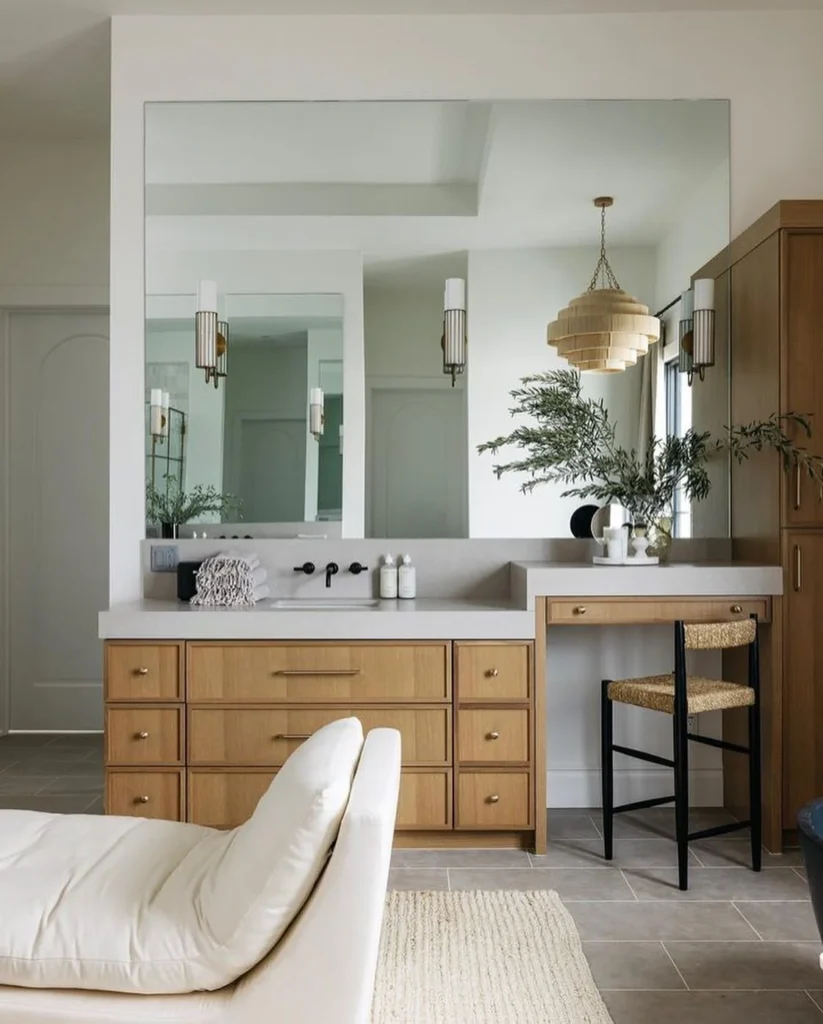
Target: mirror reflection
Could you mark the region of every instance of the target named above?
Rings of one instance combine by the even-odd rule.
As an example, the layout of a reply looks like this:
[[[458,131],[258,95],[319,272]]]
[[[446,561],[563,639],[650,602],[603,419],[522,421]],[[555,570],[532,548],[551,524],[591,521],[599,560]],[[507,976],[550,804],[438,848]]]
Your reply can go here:
[[[148,104],[146,111],[146,327],[147,480],[206,487],[241,499],[244,524],[288,524],[287,536],[320,521],[350,537],[571,537],[578,500],[562,497],[563,487],[552,483],[524,496],[517,476],[495,477],[493,466],[519,458],[516,445],[494,456],[477,448],[513,430],[511,393],[523,377],[577,364],[583,371],[583,395],[603,401],[616,428],[617,444],[643,452],[653,439],[694,428],[717,431],[728,419],[728,361],[719,294],[714,362],[702,379],[682,373],[680,296],[696,270],[727,244],[729,235],[729,113],[726,101],[405,102]],[[546,331],[588,288],[604,248],[613,277],[594,275],[593,288],[620,288],[660,329],[639,328],[631,345],[593,343],[574,329]],[[728,466],[714,467],[711,499],[693,508],[678,494],[671,512],[675,536],[728,535]],[[151,432],[168,401],[169,444]],[[232,520],[229,506],[199,518]],[[329,346],[320,357],[314,340],[325,331]]]

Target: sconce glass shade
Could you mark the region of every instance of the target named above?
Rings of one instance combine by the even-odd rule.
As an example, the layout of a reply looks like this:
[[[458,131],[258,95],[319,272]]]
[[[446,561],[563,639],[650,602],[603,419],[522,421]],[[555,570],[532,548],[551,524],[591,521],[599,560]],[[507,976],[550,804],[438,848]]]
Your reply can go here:
[[[344,450],[344,425],[340,423],[339,430],[339,453],[342,457]]]
[[[150,433],[153,438],[162,440],[163,434],[163,421],[164,417],[163,404],[163,393],[161,389],[153,388],[150,393]]]
[[[195,320],[195,366],[205,370],[206,384],[211,380],[217,369],[217,323],[218,319],[217,302],[217,282],[206,280],[198,281]]]
[[[168,392],[162,390],[161,403],[160,433],[162,438],[168,437],[169,432],[169,420],[170,396]]]
[[[229,339],[230,328],[228,322],[218,320],[217,325],[216,348],[216,365],[214,377],[214,383],[216,388],[218,385],[218,379],[227,377],[228,365]]]
[[[715,365],[715,279],[699,279],[694,282],[694,321],[693,366],[702,381],[704,368]]]
[[[441,347],[443,355],[443,373],[451,377],[452,387],[456,386],[456,376],[464,372],[466,364],[467,340],[466,291],[465,279],[446,279],[444,298],[444,320]]]
[[[309,431],[318,443],[324,431],[324,395],[321,387],[310,388],[309,407]]]
[[[679,326],[678,350],[679,354],[678,365],[678,372],[692,375],[693,365],[693,335],[694,319],[693,293],[690,289],[682,293]]]

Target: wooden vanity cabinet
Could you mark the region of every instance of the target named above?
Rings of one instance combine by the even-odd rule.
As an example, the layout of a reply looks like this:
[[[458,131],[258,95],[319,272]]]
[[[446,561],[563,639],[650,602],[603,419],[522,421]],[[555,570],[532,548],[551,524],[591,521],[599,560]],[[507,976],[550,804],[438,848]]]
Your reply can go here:
[[[220,828],[233,828],[246,820],[286,759],[318,728],[341,717],[357,715],[366,730],[385,726],[400,730],[402,741],[401,781],[396,828],[398,845],[534,845],[534,644],[525,641],[298,642],[294,641],[249,641],[111,642],[106,645],[106,812],[170,818]]]

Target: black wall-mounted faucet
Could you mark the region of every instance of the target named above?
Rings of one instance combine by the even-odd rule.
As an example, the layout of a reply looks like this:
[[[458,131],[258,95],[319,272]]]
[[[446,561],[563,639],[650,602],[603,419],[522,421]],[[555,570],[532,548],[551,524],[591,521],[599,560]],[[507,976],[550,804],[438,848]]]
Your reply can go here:
[[[364,572],[368,571],[368,567],[364,565],[357,561],[351,563],[348,572],[356,576]]]
[[[334,562],[329,562],[325,569],[325,586],[329,589],[331,586],[331,578],[339,572],[339,566]]]

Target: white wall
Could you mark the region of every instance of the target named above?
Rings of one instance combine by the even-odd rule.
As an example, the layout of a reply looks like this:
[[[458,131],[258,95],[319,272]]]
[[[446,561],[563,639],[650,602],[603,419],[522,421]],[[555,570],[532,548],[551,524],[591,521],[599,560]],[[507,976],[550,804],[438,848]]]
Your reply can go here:
[[[730,98],[731,106],[732,231],[736,234],[779,198],[815,197],[823,179],[823,134],[819,129],[819,97],[823,71],[819,58],[823,12],[761,12],[744,11],[621,15],[406,17],[116,17],[112,19],[112,156],[111,231],[112,276],[110,596],[114,601],[140,596],[138,541],[142,535],[143,213],[143,120],[146,101],[349,99]],[[362,366],[346,363],[346,374],[362,378]],[[232,76],[214,75],[216,66],[231,66]]]
[[[469,358],[467,372],[469,459],[469,537],[570,537],[569,518],[582,499],[559,497],[567,488],[560,484],[545,484],[526,496],[519,489],[526,477],[519,474],[496,478],[492,466],[524,457],[521,449],[505,448],[497,456],[476,454],[477,446],[529,421],[509,415],[512,402],[509,392],[527,375],[569,366],[546,341],[546,327],[569,301],[586,289],[598,257],[598,249],[588,247],[568,249],[497,250],[469,253],[468,304]],[[632,447],[638,443],[641,364],[623,373],[611,375],[583,374],[584,395],[603,399],[616,426],[618,443]],[[638,247],[610,249],[610,261],[622,287],[642,301],[650,303],[654,292],[654,249]]]

